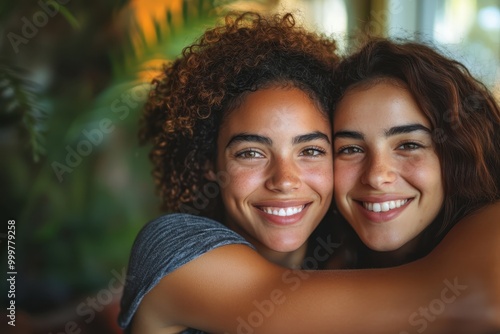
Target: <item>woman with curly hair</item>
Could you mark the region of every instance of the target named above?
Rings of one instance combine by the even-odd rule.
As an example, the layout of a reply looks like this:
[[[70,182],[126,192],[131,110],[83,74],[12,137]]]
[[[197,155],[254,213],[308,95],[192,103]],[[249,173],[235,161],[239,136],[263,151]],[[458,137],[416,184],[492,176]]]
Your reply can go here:
[[[332,185],[331,127],[326,116],[333,90],[331,76],[337,61],[334,43],[295,26],[292,16],[265,18],[255,14],[246,14],[235,19],[230,17],[224,26],[208,30],[197,43],[185,50],[182,57],[167,67],[164,75],[157,80],[146,110],[141,137],[153,144],[152,159],[155,165],[155,177],[166,208],[177,213],[166,215],[146,225],[137,237],[132,250],[120,317],[121,326],[134,333],[403,333],[417,329],[429,333],[458,333],[485,332],[498,327],[499,286],[490,269],[500,260],[500,245],[489,240],[485,245],[493,254],[479,262],[467,255],[461,258],[458,265],[452,261],[462,245],[468,217],[442,241],[437,250],[421,260],[397,268],[348,271],[304,271],[297,268],[315,269],[332,254],[337,246],[331,239],[307,238],[326,212]],[[487,225],[493,217],[489,210],[484,216]],[[478,292],[488,292],[485,298],[476,298]]]
[[[133,289],[151,289],[163,276],[172,275],[172,270],[214,248],[227,244],[244,244],[255,249],[268,260],[284,267],[318,269],[330,254],[318,248],[333,241],[323,233],[330,224],[318,228],[330,205],[333,191],[333,159],[331,153],[331,109],[332,73],[338,59],[334,42],[296,26],[292,15],[265,18],[255,14],[248,13],[238,16],[228,16],[224,26],[208,30],[197,42],[184,50],[182,56],[167,67],[161,77],[156,79],[142,119],[140,139],[154,144],[150,156],[154,166],[154,176],[165,210],[182,214],[164,216],[147,225],[138,237],[131,260],[133,270],[135,260],[152,271],[150,276],[141,274],[141,284],[128,286],[123,299],[126,323],[135,310],[128,305],[136,305],[143,295]],[[157,249],[161,244],[167,244],[163,257],[167,252],[176,256],[175,263],[156,262],[156,266],[142,260],[146,240]],[[135,320],[133,325],[144,330],[142,322]],[[314,231],[318,237],[308,242]],[[151,236],[162,239],[151,243]],[[224,226],[200,216],[222,222]]]
[[[228,16],[225,25],[207,31],[198,42],[185,49],[182,57],[166,68],[163,75],[154,81],[155,87],[145,108],[140,133],[141,141],[154,144],[150,157],[154,166],[154,178],[165,210],[204,216],[222,222],[251,241],[260,252],[281,265],[299,267],[307,247],[306,241],[326,213],[331,201],[333,171],[331,163],[331,127],[329,121],[331,101],[331,74],[337,59],[335,42],[297,27],[291,15],[266,19],[249,13],[239,16]],[[265,136],[269,141],[269,148],[278,148],[272,136],[306,123],[284,109],[290,104],[304,110],[306,120],[313,119],[316,112],[320,112],[322,128],[294,129],[298,135],[295,147],[303,147],[300,157],[311,164],[300,163],[294,170],[284,156],[270,151],[266,160],[262,150],[256,150]],[[301,220],[307,222],[298,229],[270,228],[243,225],[268,218],[265,211],[284,211],[287,218],[289,210],[299,211]],[[234,199],[257,189],[248,189],[267,177],[265,187],[271,192],[252,198],[238,198],[239,204]],[[273,100],[274,95],[262,92],[272,88],[280,88],[279,96]],[[309,188],[308,194],[296,185],[288,184],[299,181]],[[293,195],[288,195],[288,189],[281,189],[283,181],[289,187],[293,187]],[[301,91],[303,96],[292,96],[283,91]],[[255,104],[244,105],[249,100],[261,101],[259,105]],[[245,116],[243,109],[256,109]],[[269,162],[261,168],[256,161]],[[296,235],[280,236],[292,230]],[[291,222],[280,222],[290,228]],[[253,172],[242,175],[247,169]],[[281,163],[274,167],[276,159]],[[279,112],[272,109],[283,109]]]

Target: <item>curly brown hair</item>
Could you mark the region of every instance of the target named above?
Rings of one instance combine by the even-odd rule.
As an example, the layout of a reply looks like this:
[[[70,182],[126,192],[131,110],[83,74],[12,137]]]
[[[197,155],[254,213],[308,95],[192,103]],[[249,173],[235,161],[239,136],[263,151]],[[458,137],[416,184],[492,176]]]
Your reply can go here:
[[[307,93],[327,116],[331,108],[332,72],[338,60],[335,42],[323,35],[307,31],[297,25],[292,14],[278,15],[267,17],[254,13],[232,13],[226,16],[224,24],[208,30],[193,44],[184,49],[180,58],[165,66],[162,74],[153,81],[153,87],[143,113],[139,135],[141,143],[152,143],[150,158],[154,166],[153,176],[162,202],[162,209],[172,212],[188,212],[219,219],[221,201],[217,185],[210,183],[204,176],[215,159],[218,130],[224,117],[246,93],[274,85],[297,87]]]
[[[372,85],[384,79],[394,79],[403,83],[414,97],[421,110],[431,122],[434,140],[441,167],[445,197],[441,213],[427,229],[417,256],[421,256],[434,247],[454,224],[467,215],[484,206],[500,199],[500,111],[498,103],[486,86],[473,77],[464,65],[457,61],[446,57],[429,46],[419,43],[378,38],[372,38],[357,52],[348,57],[337,67],[335,78],[336,102],[340,100],[347,91],[355,87]]]

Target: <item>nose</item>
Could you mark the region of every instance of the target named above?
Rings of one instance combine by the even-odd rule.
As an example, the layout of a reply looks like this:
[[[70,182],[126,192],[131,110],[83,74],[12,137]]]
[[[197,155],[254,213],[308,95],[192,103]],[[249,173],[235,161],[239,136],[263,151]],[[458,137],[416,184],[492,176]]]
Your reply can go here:
[[[297,189],[301,186],[301,181],[300,172],[298,168],[294,162],[287,159],[277,158],[273,163],[270,174],[266,181],[266,188],[272,191],[284,193],[291,192]]]
[[[389,156],[378,153],[371,155],[367,160],[367,164],[363,174],[361,178],[361,183],[372,187],[376,189],[379,189],[386,185],[393,183],[397,179],[397,174],[394,162],[393,162]]]

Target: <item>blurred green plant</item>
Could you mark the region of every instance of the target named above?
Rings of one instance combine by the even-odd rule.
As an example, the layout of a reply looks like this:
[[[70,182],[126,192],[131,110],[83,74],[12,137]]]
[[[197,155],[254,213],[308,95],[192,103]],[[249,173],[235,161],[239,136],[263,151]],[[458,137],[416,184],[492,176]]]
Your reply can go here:
[[[54,15],[46,15],[48,21],[29,39],[23,35],[23,27],[43,9],[40,2],[23,1],[4,3],[0,6],[0,30],[2,34],[0,44],[0,152],[3,156],[0,177],[6,198],[0,204],[3,220],[16,219],[16,262],[20,286],[17,305],[33,312],[42,311],[98,288],[109,281],[111,270],[120,271],[126,265],[131,245],[139,229],[149,220],[158,215],[158,200],[154,194],[146,148],[137,147],[136,136],[139,113],[148,93],[150,80],[157,74],[159,62],[174,58],[207,28],[213,25],[234,1],[200,0],[182,1],[180,16],[166,9],[164,21],[154,20],[154,35],[147,36],[125,0],[106,1],[90,0],[82,3],[70,2],[59,7]],[[28,41],[12,47],[14,33]]]
[[[23,130],[27,133],[28,145],[31,148],[34,162],[38,162],[45,153],[44,142],[44,122],[47,116],[47,108],[41,101],[37,85],[25,77],[30,73],[25,70],[8,63],[5,59],[0,65],[0,111],[4,120],[9,119],[20,124]]]

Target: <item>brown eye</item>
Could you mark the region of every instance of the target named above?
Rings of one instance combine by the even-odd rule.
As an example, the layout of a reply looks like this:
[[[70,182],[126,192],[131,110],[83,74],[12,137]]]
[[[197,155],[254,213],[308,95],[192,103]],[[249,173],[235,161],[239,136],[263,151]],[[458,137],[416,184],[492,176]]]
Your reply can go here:
[[[323,149],[318,147],[310,147],[312,148],[307,148],[302,151],[300,155],[303,156],[318,156],[323,155],[327,152]]]
[[[338,154],[349,155],[360,153],[364,152],[362,150],[362,149],[356,146],[346,146],[348,147],[343,147],[338,150]]]
[[[399,150],[404,150],[409,151],[416,150],[423,147],[422,146],[422,145],[412,142],[407,142],[409,143],[404,143],[399,146],[398,147]]]
[[[259,152],[254,150],[244,150],[246,151],[239,152],[236,154],[235,155],[236,158],[247,159],[254,159],[261,158],[265,157]]]

